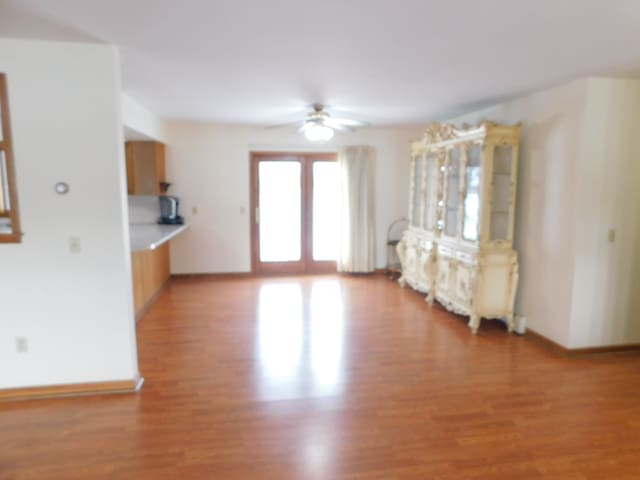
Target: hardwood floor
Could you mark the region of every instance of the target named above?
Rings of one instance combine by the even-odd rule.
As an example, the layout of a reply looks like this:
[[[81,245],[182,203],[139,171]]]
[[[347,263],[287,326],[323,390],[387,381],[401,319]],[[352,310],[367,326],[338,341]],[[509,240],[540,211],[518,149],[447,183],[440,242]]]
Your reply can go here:
[[[0,479],[190,479],[497,479],[628,480],[640,478],[640,355],[634,354],[579,358],[561,358],[529,339],[507,334],[503,325],[484,321],[477,337],[471,336],[464,320],[436,308],[430,310],[419,293],[401,288],[383,277],[326,277],[217,280],[175,279],[138,325],[140,368],[146,382],[141,394],[59,399],[0,404]]]

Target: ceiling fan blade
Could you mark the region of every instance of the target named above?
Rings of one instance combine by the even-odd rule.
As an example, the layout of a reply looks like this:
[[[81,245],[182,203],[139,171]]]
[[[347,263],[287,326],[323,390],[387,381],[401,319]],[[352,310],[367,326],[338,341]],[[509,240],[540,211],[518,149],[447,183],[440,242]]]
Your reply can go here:
[[[330,125],[325,121],[306,121],[298,130],[299,133],[303,133],[310,128],[315,125],[325,125],[330,128],[336,131],[344,132],[353,131],[353,128],[347,127],[340,125]]]
[[[354,131],[356,128],[370,126],[368,122],[361,121],[348,118],[333,117],[325,110],[326,106],[318,103],[310,106],[314,109],[306,114],[306,118],[301,120],[292,122],[267,126],[266,129],[271,129],[297,127],[298,133],[303,133],[315,125],[323,125],[337,131],[344,132]]]
[[[338,124],[336,124],[330,123],[325,121],[324,124],[334,130],[342,132],[350,132],[354,131],[354,128]]]
[[[339,118],[333,117],[328,117],[325,121],[326,124],[332,127],[340,126],[346,128],[367,127],[369,123],[361,121],[350,119]]]
[[[314,122],[304,122],[297,131],[300,133],[302,133],[304,132],[313,125],[314,125]]]
[[[297,121],[285,123],[283,124],[278,124],[267,126],[266,125],[265,129],[273,129],[291,127],[298,126],[302,125],[305,122],[301,120],[297,120]]]

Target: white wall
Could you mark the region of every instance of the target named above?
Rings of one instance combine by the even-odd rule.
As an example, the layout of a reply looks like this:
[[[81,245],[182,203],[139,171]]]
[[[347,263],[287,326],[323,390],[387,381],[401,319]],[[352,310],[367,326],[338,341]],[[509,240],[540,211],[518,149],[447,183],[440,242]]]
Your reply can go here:
[[[407,214],[408,196],[408,142],[420,135],[422,128],[404,129],[362,129],[354,133],[336,135],[333,140],[322,147],[315,147],[300,134],[285,130],[270,130],[254,127],[209,125],[205,124],[170,123],[167,151],[167,176],[173,184],[171,193],[181,197],[181,209],[191,228],[172,242],[172,273],[210,273],[250,271],[249,151],[336,151],[340,146],[364,144],[375,147],[377,156],[376,174],[377,266],[382,268],[386,262],[386,229],[393,220]],[[190,213],[193,206],[198,208],[197,216]]]
[[[523,123],[517,201],[515,243],[520,262],[520,280],[516,304],[516,312],[527,317],[529,328],[563,345],[569,344],[573,271],[575,196],[575,173],[581,153],[581,138],[585,114],[586,80],[581,80],[453,119],[453,124],[476,123],[484,119],[506,124]]]
[[[640,299],[638,287],[640,279],[640,187],[640,80],[593,78],[588,80],[583,154],[576,175],[577,201],[575,244],[575,269],[573,277],[571,332],[568,346],[573,348],[597,345],[611,345],[640,342]],[[615,242],[609,242],[609,229],[615,230]]]
[[[116,49],[110,46],[12,40],[0,40],[0,70],[7,74],[21,219],[24,236],[22,244],[0,244],[0,388],[134,379],[138,374],[126,203],[126,191],[121,110],[119,61]],[[70,193],[65,196],[55,195],[53,187],[58,180],[70,184]],[[28,353],[16,354],[16,337],[28,338]],[[82,252],[70,254],[68,243],[71,236],[80,238]]]
[[[126,131],[129,135],[128,139],[145,140],[155,140],[166,143],[168,135],[166,123],[154,113],[126,94],[122,93],[121,97],[122,105],[122,121]]]
[[[523,122],[515,241],[520,260],[520,283],[516,305],[516,313],[527,316],[529,328],[568,348],[577,348],[640,343],[640,323],[636,314],[640,309],[640,299],[633,287],[640,284],[640,255],[636,252],[640,236],[640,157],[640,80],[590,78],[577,81],[456,118],[453,123],[474,123],[486,119],[502,123]],[[616,229],[616,240],[611,244],[608,239],[609,229]]]

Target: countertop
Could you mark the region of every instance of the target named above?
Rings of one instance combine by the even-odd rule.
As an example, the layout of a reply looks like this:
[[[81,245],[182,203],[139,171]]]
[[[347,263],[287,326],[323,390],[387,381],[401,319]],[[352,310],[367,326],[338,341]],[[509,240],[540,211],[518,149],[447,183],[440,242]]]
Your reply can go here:
[[[188,225],[163,225],[148,223],[132,223],[130,226],[130,239],[132,252],[147,250],[153,250],[181,233],[187,229]]]

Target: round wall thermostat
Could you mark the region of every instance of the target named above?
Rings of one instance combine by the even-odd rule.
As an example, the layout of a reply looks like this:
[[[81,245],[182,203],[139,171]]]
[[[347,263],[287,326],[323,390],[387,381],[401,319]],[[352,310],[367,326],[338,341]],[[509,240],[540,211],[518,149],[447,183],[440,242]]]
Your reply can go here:
[[[54,189],[57,194],[63,195],[68,193],[70,188],[68,184],[64,182],[59,182],[55,184]]]

